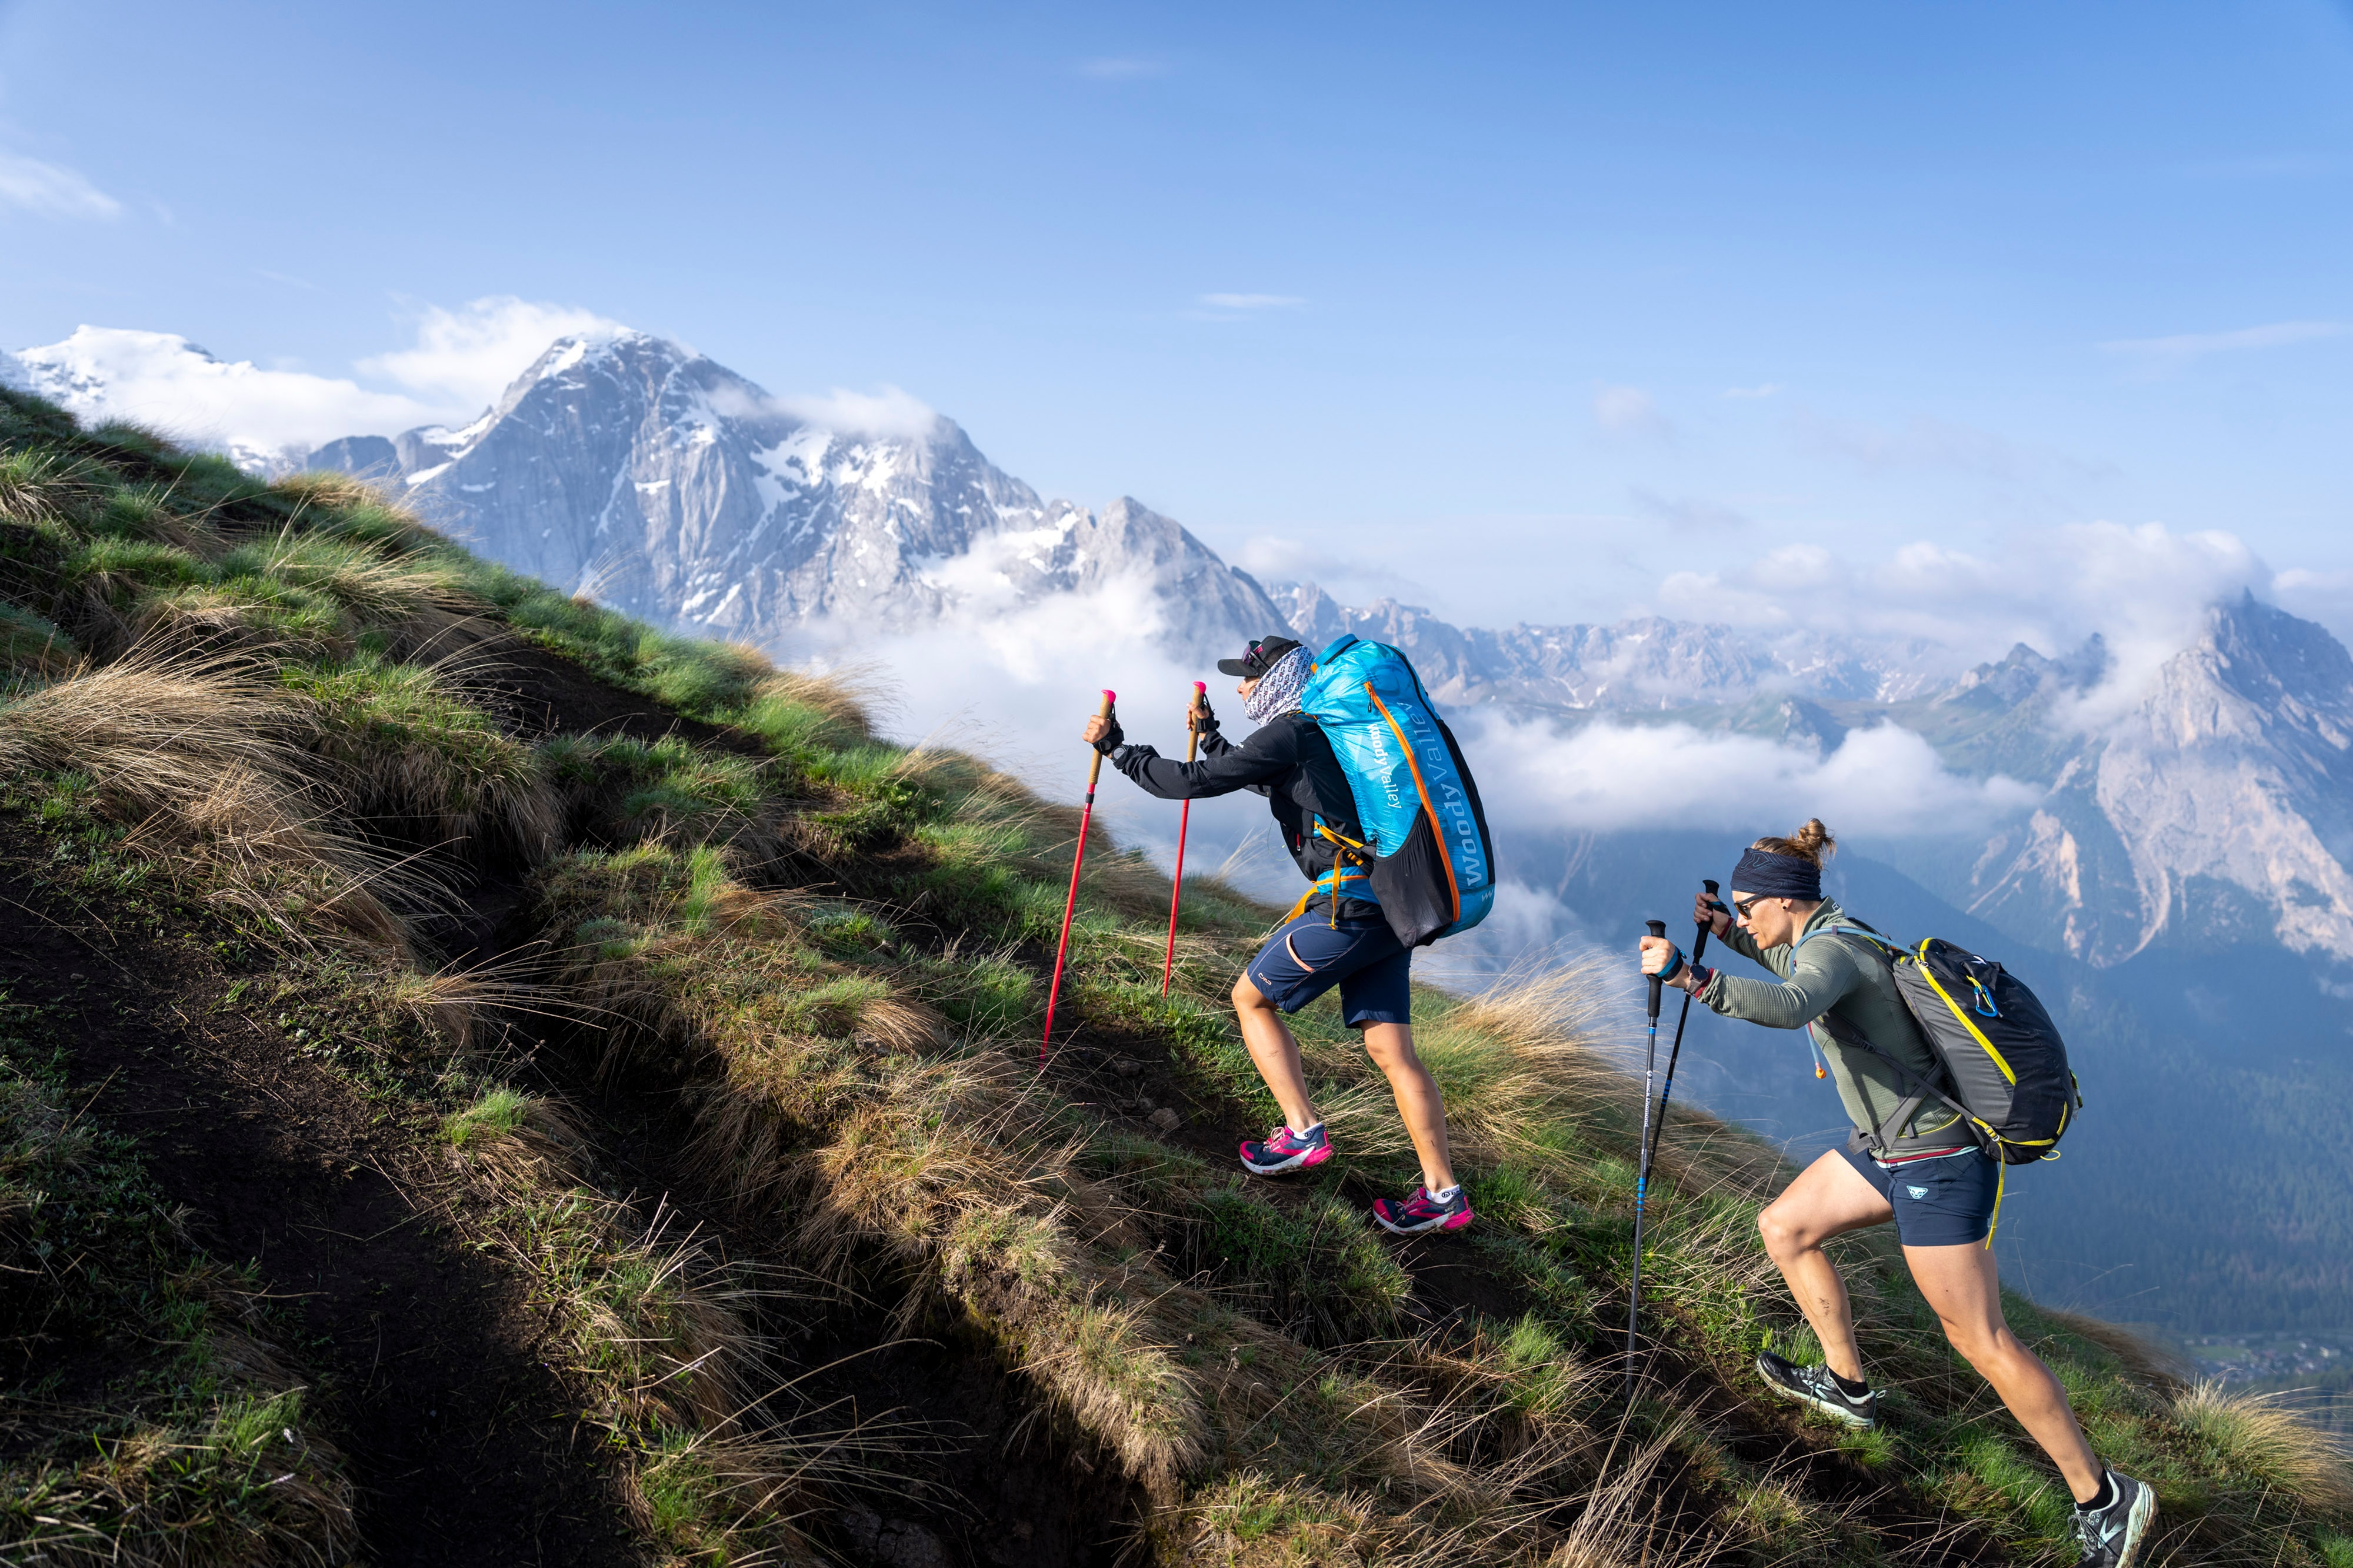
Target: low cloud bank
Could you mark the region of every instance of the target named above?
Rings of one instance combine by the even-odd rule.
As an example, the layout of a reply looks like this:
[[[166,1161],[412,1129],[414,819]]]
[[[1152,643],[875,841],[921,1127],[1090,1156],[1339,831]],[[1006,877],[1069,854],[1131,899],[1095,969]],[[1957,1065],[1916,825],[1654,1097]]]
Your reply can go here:
[[[1979,830],[2031,806],[2040,791],[2010,779],[1968,780],[1945,770],[1924,740],[1893,725],[1855,730],[1826,756],[1757,736],[1705,732],[1688,725],[1597,722],[1574,730],[1482,708],[1452,714],[1499,837],[1698,828],[1746,829],[1755,823],[1820,815],[1850,833],[1894,836]],[[1149,584],[1133,580],[1029,604],[969,605],[934,628],[879,637],[825,627],[785,655],[857,672],[880,692],[886,731],[901,741],[957,747],[988,758],[1051,798],[1075,802],[1083,789],[1089,755],[1078,734],[1105,688],[1115,689],[1126,738],[1182,757],[1184,708],[1194,679],[1206,681],[1229,738],[1240,742],[1250,730],[1230,679],[1215,674],[1212,659],[1178,660],[1161,647],[1164,608]],[[1263,799],[1246,793],[1194,805],[1187,870],[1223,870],[1249,891],[1287,903],[1302,884],[1274,838]],[[1551,894],[1508,888],[1491,931],[1458,955],[1472,971],[1493,973],[1559,940],[1571,922]],[[1106,767],[1096,808],[1125,841],[1145,847],[1164,867],[1173,860],[1179,807],[1149,796]]]
[[[405,394],[366,390],[352,380],[259,367],[249,361],[222,361],[174,334],[82,326],[63,342],[17,354],[31,387],[92,425],[116,419],[131,421],[195,446],[223,449],[248,466],[272,467],[297,460],[313,447],[345,433],[401,430],[434,419],[439,409]]]
[[[1931,643],[1952,649],[1965,662],[1997,659],[2019,641],[2056,658],[2099,632],[2107,644],[2110,664],[2101,685],[2063,716],[2071,727],[2096,731],[2138,702],[2164,662],[2193,641],[2211,605],[2251,591],[2268,598],[2275,585],[2304,587],[2279,577],[2236,534],[2217,531],[2178,532],[2155,523],[2134,526],[2097,521],[2022,534],[1996,557],[1924,542],[1904,545],[1882,560],[1855,560],[1807,542],[1780,546],[1733,570],[1672,573],[1662,582],[1655,608],[1667,616],[1729,623],[1766,633],[1797,629]]]
[[[1654,829],[1736,829],[1758,821],[1818,816],[1857,832],[1890,836],[1972,832],[2032,805],[2041,790],[2005,777],[1972,781],[1946,770],[1926,740],[1892,723],[1852,731],[1826,756],[1757,736],[1706,732],[1685,724],[1623,725],[1603,721],[1565,733],[1550,724],[1483,710],[1461,717],[1458,732],[1472,759],[1492,821],[1524,828],[1601,832]]]

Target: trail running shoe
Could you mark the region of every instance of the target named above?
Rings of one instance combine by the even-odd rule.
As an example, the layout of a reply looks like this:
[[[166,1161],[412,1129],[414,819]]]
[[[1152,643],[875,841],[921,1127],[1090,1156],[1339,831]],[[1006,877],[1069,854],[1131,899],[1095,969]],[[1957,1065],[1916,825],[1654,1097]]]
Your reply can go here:
[[[2084,1552],[2078,1568],[2131,1568],[2158,1513],[2154,1490],[2146,1484],[2110,1469],[2105,1474],[2115,1497],[2108,1506],[2093,1511],[2078,1507],[2074,1512],[2075,1530]]]
[[[1384,1228],[1395,1234],[1412,1235],[1436,1230],[1457,1231],[1469,1226],[1473,1216],[1467,1192],[1458,1186],[1452,1198],[1441,1202],[1432,1197],[1425,1186],[1418,1186],[1412,1194],[1399,1203],[1377,1198],[1371,1205],[1374,1217]]]
[[[1333,1151],[1322,1122],[1304,1135],[1294,1131],[1286,1124],[1278,1127],[1263,1141],[1244,1141],[1240,1146],[1240,1161],[1250,1173],[1261,1175],[1274,1175],[1315,1167],[1330,1158]]]
[[[1825,1364],[1800,1366],[1767,1351],[1758,1355],[1755,1365],[1767,1386],[1779,1396],[1801,1403],[1853,1427],[1868,1430],[1876,1426],[1876,1390],[1858,1397],[1847,1394]]]

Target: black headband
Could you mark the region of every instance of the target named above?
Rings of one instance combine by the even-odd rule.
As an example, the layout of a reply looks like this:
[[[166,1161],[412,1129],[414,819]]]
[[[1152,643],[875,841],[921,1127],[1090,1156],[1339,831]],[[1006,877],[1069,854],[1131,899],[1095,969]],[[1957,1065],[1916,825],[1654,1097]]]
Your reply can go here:
[[[1751,848],[1744,852],[1727,885],[1740,891],[1767,897],[1784,897],[1816,902],[1821,899],[1820,868],[1811,859]]]

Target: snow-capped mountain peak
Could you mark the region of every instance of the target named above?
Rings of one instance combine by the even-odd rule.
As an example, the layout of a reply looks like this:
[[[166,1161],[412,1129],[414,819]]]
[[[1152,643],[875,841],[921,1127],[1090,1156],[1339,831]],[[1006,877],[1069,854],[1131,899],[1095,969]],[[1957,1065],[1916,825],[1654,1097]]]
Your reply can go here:
[[[683,345],[643,332],[621,331],[554,342],[480,419],[459,430],[423,426],[394,437],[348,437],[312,454],[314,463],[399,480],[429,518],[512,566],[692,629],[772,644],[818,616],[881,626],[923,624],[962,603],[1091,588],[1124,575],[1146,578],[1167,606],[1167,639],[1181,646],[1223,646],[1285,624],[1260,589],[1174,521],[1124,499],[1099,515],[1064,501],[1050,502],[989,463],[951,419],[894,407],[878,429],[822,421]]]

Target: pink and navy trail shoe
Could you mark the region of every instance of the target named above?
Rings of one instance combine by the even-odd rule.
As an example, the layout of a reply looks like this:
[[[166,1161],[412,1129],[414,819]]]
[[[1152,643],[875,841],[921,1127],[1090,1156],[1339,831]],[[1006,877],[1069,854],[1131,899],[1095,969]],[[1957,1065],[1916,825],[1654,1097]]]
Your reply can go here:
[[[1264,1141],[1246,1141],[1240,1145],[1240,1160],[1247,1170],[1257,1175],[1274,1175],[1312,1168],[1330,1159],[1333,1150],[1321,1122],[1304,1134],[1293,1131],[1287,1124],[1278,1127]]]
[[[1473,1216],[1467,1193],[1458,1185],[1451,1197],[1442,1202],[1431,1196],[1426,1187],[1418,1186],[1411,1195],[1400,1202],[1377,1198],[1371,1205],[1374,1217],[1384,1228],[1395,1234],[1412,1235],[1436,1230],[1455,1231],[1468,1226]]]

